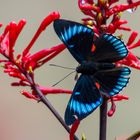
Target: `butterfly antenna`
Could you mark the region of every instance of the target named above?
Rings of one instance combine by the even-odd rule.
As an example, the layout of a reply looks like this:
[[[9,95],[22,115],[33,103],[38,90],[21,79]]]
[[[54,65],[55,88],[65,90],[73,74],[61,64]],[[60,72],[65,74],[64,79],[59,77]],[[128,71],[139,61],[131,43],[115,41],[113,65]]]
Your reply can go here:
[[[50,64],[48,65],[58,67],[66,69],[75,70],[75,68],[71,68],[58,65],[54,64]]]
[[[64,77],[56,83],[53,85],[51,86],[54,87],[55,86],[65,79],[70,75],[75,72],[75,70],[71,72]]]

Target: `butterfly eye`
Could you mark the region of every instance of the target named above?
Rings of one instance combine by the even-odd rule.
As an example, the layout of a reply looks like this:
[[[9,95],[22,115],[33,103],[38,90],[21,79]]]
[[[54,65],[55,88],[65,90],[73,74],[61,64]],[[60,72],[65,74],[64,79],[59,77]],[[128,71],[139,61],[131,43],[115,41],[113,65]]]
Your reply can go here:
[[[91,50],[91,52],[94,52],[96,48],[96,47],[93,43]]]

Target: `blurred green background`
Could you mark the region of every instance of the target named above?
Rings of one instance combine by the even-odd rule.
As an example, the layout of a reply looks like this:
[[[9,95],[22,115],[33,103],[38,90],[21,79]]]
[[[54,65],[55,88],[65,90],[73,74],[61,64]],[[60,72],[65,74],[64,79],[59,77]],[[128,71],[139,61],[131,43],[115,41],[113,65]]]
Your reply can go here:
[[[65,130],[48,109],[43,104],[26,98],[20,94],[20,90],[25,90],[24,88],[15,88],[10,86],[10,83],[16,79],[9,78],[5,73],[4,75],[1,68],[0,75],[0,140],[68,140],[68,134]],[[59,11],[62,18],[76,21],[80,21],[81,17],[85,17],[80,11],[78,7],[77,0],[19,0],[0,0],[0,22],[6,25],[11,21],[17,22],[24,17],[27,21],[27,23],[19,37],[15,47],[16,47],[16,53],[21,52],[27,45],[36,31],[41,22],[50,12],[55,11]],[[113,140],[116,136],[129,135],[136,131],[140,129],[140,122],[139,124],[140,112],[139,108],[140,106],[140,89],[139,84],[140,80],[140,71],[132,69],[131,79],[127,87],[122,93],[130,97],[129,101],[123,101],[117,103],[117,108],[116,112],[112,118],[108,118],[108,123],[107,140]],[[71,71],[53,67],[47,65],[51,63],[71,67],[76,67],[77,63],[69,53],[66,49],[60,55],[56,57],[43,67],[36,71],[35,76],[35,81],[41,85],[49,87],[66,75]],[[99,109],[98,109],[88,117],[82,121],[77,133],[80,138],[84,132],[88,140],[98,140],[99,130]],[[58,44],[61,43],[60,41],[54,32],[52,25],[50,25],[42,34],[34,46],[31,51],[33,53],[44,48],[49,48]],[[61,115],[63,116],[66,106],[70,96],[68,95],[48,95],[48,97],[51,102]],[[132,14],[126,12],[122,14],[122,19],[127,19],[129,22],[128,26],[130,26],[134,30],[140,32],[140,10],[138,7],[137,11]],[[68,89],[73,89],[74,83],[74,73],[58,85],[56,87]],[[124,35],[124,41],[128,41],[127,40],[130,34],[129,32],[122,32]],[[140,57],[140,48],[132,51]],[[0,33],[1,31],[5,28],[1,28]],[[26,90],[31,91],[29,89]]]

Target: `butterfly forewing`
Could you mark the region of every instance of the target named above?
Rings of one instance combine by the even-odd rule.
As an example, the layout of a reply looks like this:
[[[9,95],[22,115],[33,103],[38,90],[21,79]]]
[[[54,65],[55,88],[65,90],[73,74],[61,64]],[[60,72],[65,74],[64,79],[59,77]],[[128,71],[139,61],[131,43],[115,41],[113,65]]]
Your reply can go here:
[[[92,53],[91,51],[90,57],[93,62],[108,62],[112,63],[120,60],[126,57],[128,53],[128,51],[125,45],[121,40],[110,34],[103,34],[103,35],[94,41],[95,51]]]
[[[90,53],[93,42],[93,39],[94,33],[91,29],[86,26],[82,25],[82,24],[71,21],[63,20],[64,19],[59,19],[54,21],[54,28],[57,34],[62,41],[66,46],[75,59],[80,63],[82,63],[84,61],[88,60],[89,53]]]

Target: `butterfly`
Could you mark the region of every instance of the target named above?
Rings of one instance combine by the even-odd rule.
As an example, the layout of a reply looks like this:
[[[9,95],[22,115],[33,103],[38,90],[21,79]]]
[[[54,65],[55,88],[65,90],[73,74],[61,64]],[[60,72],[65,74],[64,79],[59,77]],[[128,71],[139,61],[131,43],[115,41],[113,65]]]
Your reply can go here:
[[[114,36],[110,34],[104,34],[94,39],[95,35],[92,29],[86,26],[76,22],[62,19],[58,19],[54,21],[53,27],[56,33],[61,40],[66,46],[69,51],[76,60],[80,65],[76,69],[77,72],[81,74],[75,86],[67,106],[65,113],[65,121],[68,126],[74,123],[76,119],[81,120],[83,119],[93,112],[96,108],[102,104],[103,99],[103,95],[108,97],[113,96],[119,93],[127,84],[129,80],[130,69],[127,67],[116,67],[115,62],[120,60],[126,57],[128,53],[128,51],[125,45],[121,40]],[[97,85],[98,82],[99,88]]]

